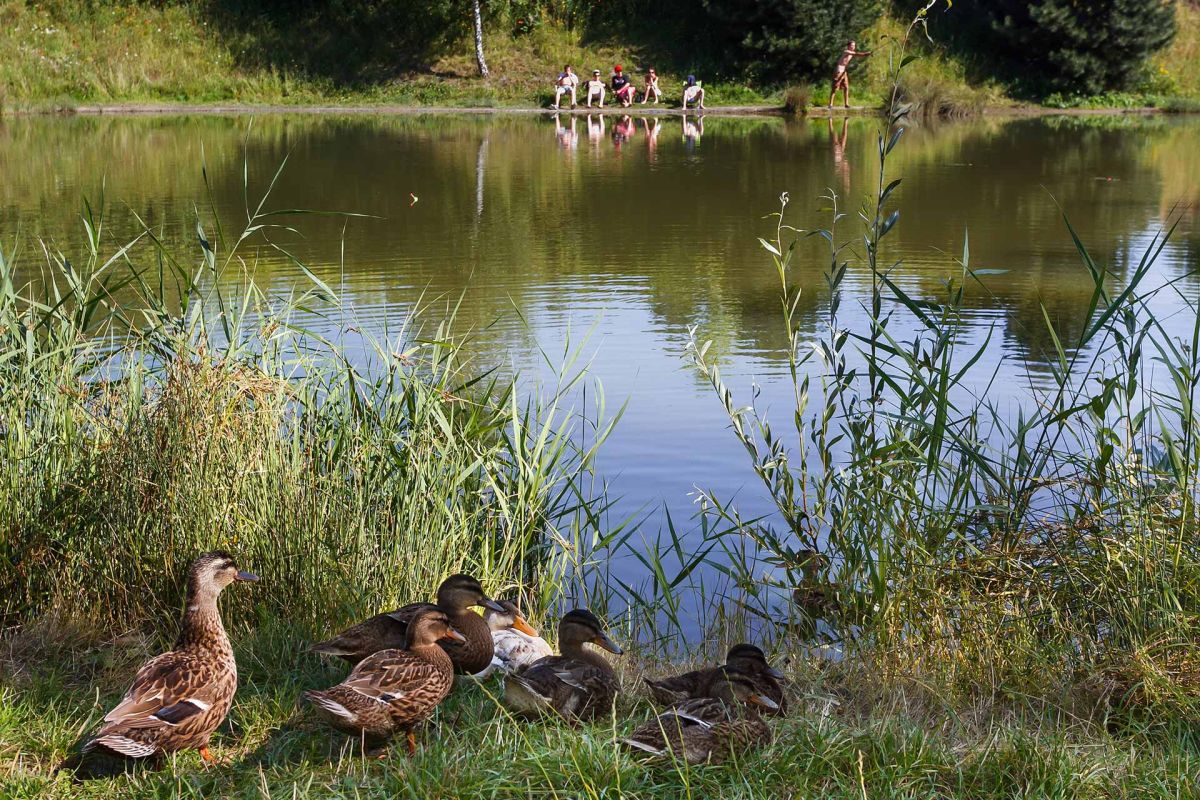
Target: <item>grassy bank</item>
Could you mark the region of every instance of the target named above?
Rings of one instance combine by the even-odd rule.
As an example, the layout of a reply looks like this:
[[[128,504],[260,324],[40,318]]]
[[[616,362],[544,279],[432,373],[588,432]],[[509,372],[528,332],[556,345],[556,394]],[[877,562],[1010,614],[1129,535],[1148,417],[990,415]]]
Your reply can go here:
[[[241,26],[219,25],[191,4],[91,4],[68,0],[47,4],[2,0],[0,7],[0,45],[8,55],[0,64],[0,107],[37,110],[66,109],[83,104],[166,103],[324,104],[489,107],[549,105],[551,80],[565,62],[580,70],[600,68],[606,76],[613,63],[639,70],[654,62],[654,53],[621,43],[583,41],[579,35],[548,24],[518,37],[504,31],[489,31],[487,45],[492,77],[478,78],[469,42],[461,42],[452,53],[434,59],[424,68],[348,81],[305,66],[272,43],[274,33],[257,29],[252,19]],[[1051,98],[1055,106],[1113,107],[1150,106],[1185,109],[1200,95],[1200,8],[1181,2],[1179,10],[1179,32],[1173,45],[1156,59],[1151,80],[1140,92],[1094,98]],[[1013,104],[1000,85],[972,80],[967,68],[955,54],[930,44],[906,77],[905,95],[933,112],[954,115]],[[854,104],[879,107],[890,88],[886,50],[903,31],[903,22],[885,15],[861,39],[880,53],[857,68]],[[710,105],[806,105],[827,101],[827,86],[758,86],[709,80]],[[660,68],[668,98],[675,102],[683,76]]]

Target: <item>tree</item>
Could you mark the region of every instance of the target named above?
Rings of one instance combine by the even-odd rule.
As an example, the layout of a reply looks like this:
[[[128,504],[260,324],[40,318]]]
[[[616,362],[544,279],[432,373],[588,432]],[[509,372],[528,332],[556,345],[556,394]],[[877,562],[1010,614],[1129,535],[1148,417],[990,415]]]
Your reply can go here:
[[[1174,0],[968,0],[955,7],[956,15],[974,30],[970,45],[984,58],[995,62],[1018,88],[1037,96],[1057,92],[1089,94],[1134,88],[1143,76],[1148,58],[1171,41],[1176,29]]]
[[[856,37],[879,17],[880,7],[877,0],[704,0],[704,7],[722,32],[741,70],[768,82],[781,83],[798,79],[825,78],[848,40]]]
[[[474,32],[475,54],[479,72],[482,77],[488,77],[489,71],[485,60],[483,46],[483,32],[482,23],[481,4],[480,0],[473,0],[473,20]]]

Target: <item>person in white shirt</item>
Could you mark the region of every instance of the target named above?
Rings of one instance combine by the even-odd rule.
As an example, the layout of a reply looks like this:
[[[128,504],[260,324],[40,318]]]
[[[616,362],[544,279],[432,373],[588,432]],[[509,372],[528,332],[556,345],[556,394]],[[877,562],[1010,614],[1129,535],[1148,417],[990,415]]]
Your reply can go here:
[[[592,105],[593,96],[598,97],[599,107],[603,109],[603,105],[606,92],[606,84],[601,78],[601,74],[599,70],[593,70],[592,77],[586,84],[587,97],[586,101],[589,109]]]
[[[695,108],[704,109],[705,92],[700,83],[696,79],[694,75],[688,75],[686,84],[683,93],[683,109],[687,109],[689,102],[695,101]]]
[[[565,65],[562,73],[560,73],[555,82],[555,92],[554,109],[560,108],[560,100],[564,94],[570,94],[570,105],[573,110],[576,106],[576,91],[579,80],[573,69],[570,65]]]

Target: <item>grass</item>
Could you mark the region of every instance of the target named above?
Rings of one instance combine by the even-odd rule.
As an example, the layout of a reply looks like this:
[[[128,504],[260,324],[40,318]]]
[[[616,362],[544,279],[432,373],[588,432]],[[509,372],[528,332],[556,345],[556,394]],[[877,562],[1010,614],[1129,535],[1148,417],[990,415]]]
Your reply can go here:
[[[398,748],[387,760],[362,759],[359,748],[296,709],[300,689],[337,680],[341,671],[297,652],[283,631],[248,633],[239,625],[234,629],[243,683],[231,718],[214,740],[214,751],[225,763],[208,769],[193,752],[179,755],[163,769],[78,785],[49,771],[84,726],[101,716],[146,648],[144,643],[81,650],[73,643],[40,655],[35,671],[19,689],[6,688],[0,725],[0,783],[6,798],[297,797],[583,797],[678,798],[716,796],[736,798],[791,797],[1075,797],[1183,797],[1198,776],[1195,731],[1132,727],[1110,734],[1100,724],[1052,719],[1027,706],[1021,714],[981,706],[962,716],[947,716],[934,693],[889,693],[867,676],[816,661],[792,666],[797,690],[815,696],[774,728],[774,742],[742,763],[690,768],[649,763],[614,743],[651,712],[647,700],[635,689],[629,664],[625,672],[633,693],[622,697],[616,718],[574,728],[554,721],[521,724],[507,716],[494,702],[495,683],[456,691],[422,733],[419,755],[409,761]],[[842,700],[827,715],[827,695]]]

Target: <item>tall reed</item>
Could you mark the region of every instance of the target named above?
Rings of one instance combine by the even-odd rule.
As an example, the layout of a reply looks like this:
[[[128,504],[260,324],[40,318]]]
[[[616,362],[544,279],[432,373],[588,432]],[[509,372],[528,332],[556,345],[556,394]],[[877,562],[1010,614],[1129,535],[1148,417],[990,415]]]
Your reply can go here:
[[[44,246],[40,274],[18,270],[17,257],[0,254],[0,546],[0,613],[7,622],[27,621],[52,610],[110,625],[131,626],[176,609],[184,565],[201,550],[224,547],[265,578],[260,591],[228,597],[260,615],[319,630],[398,601],[427,598],[442,577],[459,569],[475,573],[493,593],[520,593],[536,616],[557,598],[586,545],[597,538],[607,502],[592,481],[594,458],[615,420],[602,420],[602,398],[587,418],[564,399],[583,374],[565,374],[562,386],[522,391],[516,379],[471,370],[462,354],[465,338],[452,336],[453,306],[437,325],[424,326],[420,310],[389,336],[322,335],[301,323],[307,308],[327,306],[326,331],[344,314],[333,289],[275,245],[269,236],[282,222],[263,197],[241,231],[230,232],[213,211],[198,229],[195,258],[169,251],[150,228],[120,248],[106,246],[103,216],[86,209],[86,246],[78,262]],[[309,276],[308,284],[284,298],[270,296],[251,281],[244,263],[269,250]]]

